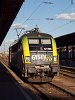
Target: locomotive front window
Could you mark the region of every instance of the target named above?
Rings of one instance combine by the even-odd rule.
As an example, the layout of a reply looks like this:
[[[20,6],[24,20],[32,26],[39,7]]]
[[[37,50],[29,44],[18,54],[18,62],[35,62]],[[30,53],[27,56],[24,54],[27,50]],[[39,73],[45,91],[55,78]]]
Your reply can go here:
[[[41,44],[42,50],[44,50],[48,51],[52,50],[51,39],[41,39]]]
[[[32,51],[38,51],[39,49],[39,39],[29,39],[29,49]]]
[[[39,44],[39,39],[29,39],[29,44]]]
[[[41,44],[51,44],[51,40],[49,39],[41,39]]]

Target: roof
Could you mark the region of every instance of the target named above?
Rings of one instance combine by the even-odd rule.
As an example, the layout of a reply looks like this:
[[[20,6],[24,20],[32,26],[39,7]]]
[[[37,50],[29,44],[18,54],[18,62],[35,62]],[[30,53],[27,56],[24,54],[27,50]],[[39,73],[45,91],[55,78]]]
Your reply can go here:
[[[22,35],[22,36],[13,42],[10,46],[10,47],[13,46],[19,42],[20,42],[23,37],[26,36],[30,39],[31,37],[31,39],[34,38],[47,38],[47,39],[51,37],[53,37],[49,34],[44,33],[37,31],[39,30],[31,30],[26,32]],[[35,28],[34,27],[34,29],[35,29]]]
[[[29,31],[28,30],[26,36],[29,38],[48,38],[53,37],[49,34],[40,32],[38,29],[39,28],[35,28],[33,29]]]
[[[75,32],[65,35],[55,38],[57,45],[57,47],[69,45],[75,45]]]
[[[0,46],[7,33],[9,29],[17,14],[24,0],[0,0]]]

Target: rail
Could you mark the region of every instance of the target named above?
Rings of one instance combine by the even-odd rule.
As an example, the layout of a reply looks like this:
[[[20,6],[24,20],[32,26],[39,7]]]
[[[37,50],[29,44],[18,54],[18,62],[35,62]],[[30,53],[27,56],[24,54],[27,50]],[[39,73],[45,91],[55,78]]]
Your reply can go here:
[[[60,66],[60,74],[62,74],[70,77],[75,78],[75,68],[73,67],[64,66]]]

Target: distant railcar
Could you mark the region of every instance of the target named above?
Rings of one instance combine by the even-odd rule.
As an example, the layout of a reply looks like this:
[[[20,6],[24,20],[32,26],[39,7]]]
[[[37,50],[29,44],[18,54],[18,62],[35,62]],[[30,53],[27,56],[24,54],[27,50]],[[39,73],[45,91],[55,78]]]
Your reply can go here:
[[[75,45],[66,45],[68,46],[63,46],[58,48],[59,58],[59,64],[63,66],[74,67],[75,67]]]
[[[59,68],[58,61],[57,49],[55,40],[54,39],[51,35],[44,33],[39,32],[37,28],[34,28],[34,29],[28,32],[22,36],[12,44],[9,48],[9,62],[10,66],[14,66],[15,68],[19,69],[19,70],[22,74],[22,76],[26,78],[28,81],[33,82],[47,82],[51,81],[53,77],[57,74]]]

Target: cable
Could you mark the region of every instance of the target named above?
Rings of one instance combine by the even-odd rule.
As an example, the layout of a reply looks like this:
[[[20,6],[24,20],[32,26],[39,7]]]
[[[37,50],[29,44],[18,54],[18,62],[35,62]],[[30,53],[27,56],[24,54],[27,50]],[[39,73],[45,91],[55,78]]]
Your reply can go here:
[[[50,4],[54,4],[51,2],[44,2],[44,0],[42,0],[42,1],[37,7],[31,14],[24,22],[23,24],[31,18],[31,17],[38,9],[42,4],[43,3]]]
[[[62,25],[51,30],[51,31],[55,31],[63,27],[68,24],[72,24],[70,23],[75,22],[75,20],[71,21],[70,21]]]
[[[36,14],[35,13],[42,4],[43,3],[44,3],[44,1],[45,0],[42,0],[42,1],[36,8],[30,15],[23,23],[23,24],[27,22],[29,19],[30,21],[30,18],[34,15],[32,14]],[[62,13],[66,10],[73,4],[73,0],[71,0],[71,4],[68,6],[62,11],[60,12]],[[59,28],[63,26],[64,25],[57,27]],[[20,34],[22,30],[23,29],[21,29]],[[66,22],[65,26],[67,24]],[[45,2],[46,3],[47,3],[49,2]],[[60,14],[60,13],[59,12],[59,14]],[[54,18],[53,17],[53,19],[54,19]],[[56,20],[56,19],[55,18],[55,20]],[[56,27],[56,29],[57,29],[57,28]]]
[[[42,4],[44,0],[42,0],[42,1],[37,7],[31,14],[23,23],[23,24],[27,22],[32,16],[38,9]],[[20,35],[22,30],[21,28]]]
[[[42,1],[37,7],[31,14],[23,23],[23,24],[28,21],[31,17],[38,9],[42,4],[44,0],[42,0]]]
[[[73,1],[74,0],[71,0],[71,4],[70,4],[64,9],[62,9],[64,10],[57,14],[59,14],[65,12],[66,10],[74,4]],[[73,21],[68,22],[63,25],[60,26],[53,29],[53,31],[61,28],[68,24],[69,24],[75,21],[75,20],[71,20]],[[52,19],[57,20],[55,18]],[[49,23],[48,22],[48,24],[49,24]]]

